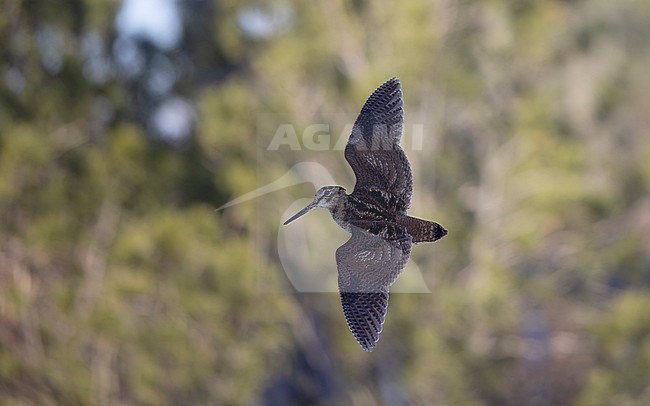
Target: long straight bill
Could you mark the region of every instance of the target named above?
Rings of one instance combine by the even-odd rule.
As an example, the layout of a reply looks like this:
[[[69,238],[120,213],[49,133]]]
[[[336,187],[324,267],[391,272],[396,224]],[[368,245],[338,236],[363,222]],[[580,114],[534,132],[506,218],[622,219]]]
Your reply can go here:
[[[315,207],[316,207],[316,203],[312,202],[307,206],[294,215],[286,221],[285,221],[283,225],[286,225],[293,221],[302,216],[308,212]]]

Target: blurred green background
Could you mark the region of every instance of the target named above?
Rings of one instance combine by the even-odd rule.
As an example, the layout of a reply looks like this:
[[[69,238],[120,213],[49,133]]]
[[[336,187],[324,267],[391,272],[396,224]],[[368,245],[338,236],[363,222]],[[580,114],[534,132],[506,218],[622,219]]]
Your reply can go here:
[[[650,1],[543,1],[317,1],[3,0],[0,5],[0,404],[251,404],[642,405],[650,403]],[[307,160],[322,163],[348,191],[354,179],[340,151],[281,150],[260,155],[259,145],[270,142],[258,129],[260,117],[282,117],[299,131],[312,123],[330,123],[334,134],[353,121],[366,96],[391,75],[402,79],[407,123],[424,125],[422,150],[406,149],[416,177],[412,215],[440,221],[451,233],[438,243],[414,247],[413,256],[432,294],[393,294],[381,341],[374,353],[363,353],[347,331],[337,293],[298,293],[288,284],[276,251],[281,215],[295,199],[309,197],[315,189],[306,183],[219,211],[213,209],[284,175],[294,164]],[[334,251],[320,253],[334,273]]]

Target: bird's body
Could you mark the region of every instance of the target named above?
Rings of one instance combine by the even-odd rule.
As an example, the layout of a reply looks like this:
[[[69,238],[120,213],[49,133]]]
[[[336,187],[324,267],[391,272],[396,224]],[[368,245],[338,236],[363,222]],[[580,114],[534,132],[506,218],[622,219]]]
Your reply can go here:
[[[365,103],[355,123],[344,154],[354,172],[357,180],[353,193],[348,194],[341,186],[325,186],[317,191],[313,202],[284,223],[285,225],[316,207],[328,208],[336,223],[353,236],[337,250],[336,254],[341,300],[346,320],[354,336],[365,351],[371,351],[379,338],[388,303],[388,288],[396,279],[405,266],[413,243],[436,241],[448,233],[437,223],[408,216],[406,212],[410,205],[412,190],[412,175],[406,155],[399,145],[403,123],[403,115],[401,87],[398,78],[392,78],[377,88]]]
[[[369,233],[385,239],[391,240],[407,234],[411,237],[413,243],[432,241],[439,239],[446,231],[437,223],[409,216],[404,213],[387,210],[384,207],[391,207],[390,204],[378,204],[372,201],[361,199],[353,194],[345,194],[345,189],[335,186],[329,186],[322,189],[334,189],[335,197],[320,206],[328,209],[334,221],[342,228],[351,233],[354,228],[361,229]]]

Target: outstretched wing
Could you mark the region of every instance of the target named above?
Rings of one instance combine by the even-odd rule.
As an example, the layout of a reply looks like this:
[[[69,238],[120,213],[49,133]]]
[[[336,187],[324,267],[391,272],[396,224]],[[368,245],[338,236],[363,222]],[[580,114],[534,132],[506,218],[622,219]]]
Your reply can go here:
[[[398,277],[408,260],[412,243],[410,237],[404,232],[395,240],[386,240],[353,226],[351,238],[336,251],[336,259],[338,271],[338,281],[343,311],[348,325],[353,335],[364,351],[372,351],[378,341],[387,310],[388,300],[388,288]]]
[[[345,150],[345,157],[355,173],[356,179],[354,194],[363,199],[370,199],[389,212],[405,212],[409,208],[412,191],[412,176],[409,163],[405,154],[399,145],[403,127],[403,104],[400,81],[396,78],[391,78],[376,89],[367,100],[355,122],[352,132]]]

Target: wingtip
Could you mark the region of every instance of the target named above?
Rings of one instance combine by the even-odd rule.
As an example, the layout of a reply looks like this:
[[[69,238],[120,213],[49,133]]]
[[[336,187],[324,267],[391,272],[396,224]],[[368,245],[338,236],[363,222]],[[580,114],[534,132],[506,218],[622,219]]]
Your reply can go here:
[[[380,111],[391,116],[397,116],[401,117],[403,101],[402,100],[402,91],[400,82],[397,77],[392,77],[377,87],[368,98],[364,104],[364,109],[367,109]]]
[[[374,346],[370,347],[366,347],[362,345],[362,347],[361,345],[363,351],[367,353],[371,353],[375,347]]]
[[[396,87],[401,88],[401,83],[398,77],[393,76],[383,83],[380,87]]]
[[[382,325],[385,317],[388,300],[388,296],[387,292],[383,292],[378,296],[368,292],[347,292],[341,291],[341,298],[343,311],[347,324],[353,336],[363,351],[370,352],[376,347],[383,329]],[[380,301],[383,297],[384,301]]]
[[[369,353],[371,353],[375,348],[379,340],[379,336],[376,341],[367,338],[354,336],[355,339],[360,346],[363,351]]]
[[[373,93],[374,95],[378,92],[383,92],[388,91],[391,95],[398,91],[401,92],[401,84],[400,80],[396,77],[392,77],[387,80],[378,86]]]

